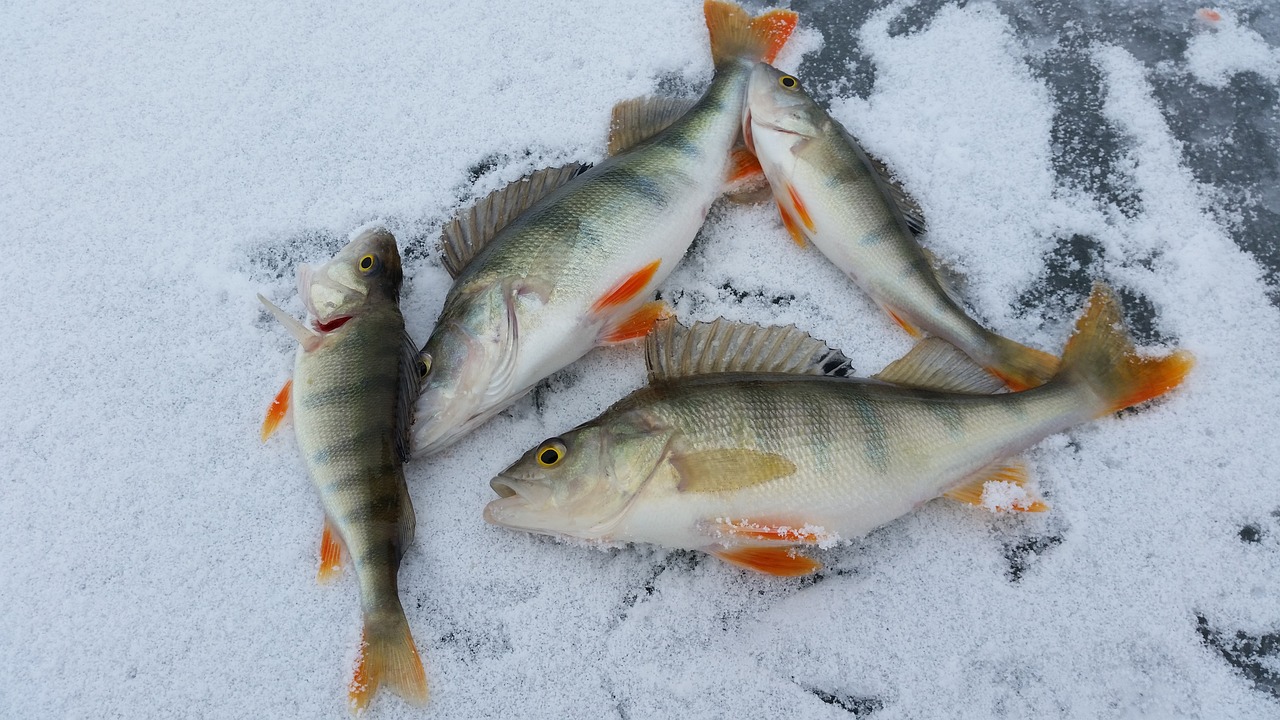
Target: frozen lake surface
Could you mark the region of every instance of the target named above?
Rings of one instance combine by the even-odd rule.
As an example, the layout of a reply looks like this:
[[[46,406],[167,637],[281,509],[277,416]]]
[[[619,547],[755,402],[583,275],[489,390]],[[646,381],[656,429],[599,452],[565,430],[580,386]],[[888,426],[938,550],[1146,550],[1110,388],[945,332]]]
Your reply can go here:
[[[536,443],[590,418],[643,382],[642,350],[633,345],[592,352],[446,452],[408,466],[419,531],[401,571],[401,592],[433,693],[424,711],[382,692],[369,711],[378,718],[584,718],[1275,717],[1280,714],[1280,310],[1280,16],[1268,0],[1243,0],[1204,13],[1197,4],[1112,0],[878,3],[795,0],[802,28],[781,60],[919,199],[931,227],[923,242],[960,275],[972,312],[1002,334],[1057,353],[1094,278],[1119,288],[1140,343],[1191,349],[1200,363],[1183,388],[1161,401],[1051,437],[1027,454],[1050,513],[1012,518],[940,500],[858,541],[818,552],[823,572],[800,580],[751,575],[706,556],[645,546],[600,550],[489,527],[480,520],[491,477]],[[476,197],[541,166],[602,158],[610,106],[638,94],[700,92],[712,74],[700,4],[693,0],[472,3],[9,3],[0,14],[0,203],[5,219],[6,332],[0,356],[0,717],[342,717],[361,623],[352,575],[330,588],[314,584],[322,515],[289,431],[259,445],[261,414],[292,368],[293,342],[255,301],[260,291],[300,316],[294,266],[330,257],[355,227],[380,221],[397,235],[406,258],[404,309],[412,336],[424,342],[449,284],[434,247],[442,222]],[[686,321],[728,318],[798,326],[844,350],[865,375],[907,352],[910,340],[816,251],[793,246],[772,207],[720,204],[662,294]]]

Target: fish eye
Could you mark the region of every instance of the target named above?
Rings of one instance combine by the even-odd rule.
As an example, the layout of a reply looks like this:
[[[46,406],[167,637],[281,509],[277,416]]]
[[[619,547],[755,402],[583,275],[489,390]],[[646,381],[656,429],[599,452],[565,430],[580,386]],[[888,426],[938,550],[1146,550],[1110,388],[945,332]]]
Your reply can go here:
[[[552,439],[543,443],[538,450],[536,454],[536,458],[539,465],[543,467],[553,467],[561,461],[566,453],[566,447],[563,442],[558,439]]]
[[[789,89],[795,89],[798,85],[798,81],[795,77],[788,75],[784,75],[779,80],[779,84],[783,87]]]
[[[360,258],[358,265],[361,272],[365,274],[369,274],[378,268],[380,264],[377,257],[373,254],[368,254]]]
[[[432,365],[432,356],[426,353],[421,353],[418,358],[417,363],[419,378],[425,378],[430,372]]]

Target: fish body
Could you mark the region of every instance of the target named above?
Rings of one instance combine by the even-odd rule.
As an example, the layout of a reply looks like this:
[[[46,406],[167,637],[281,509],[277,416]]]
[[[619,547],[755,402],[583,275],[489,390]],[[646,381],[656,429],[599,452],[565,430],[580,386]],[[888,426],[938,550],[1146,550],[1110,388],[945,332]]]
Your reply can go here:
[[[398,570],[404,553],[413,540],[415,519],[402,467],[408,445],[406,411],[417,390],[416,349],[406,333],[398,302],[402,271],[394,238],[384,230],[370,230],[357,237],[330,262],[315,268],[304,266],[299,270],[299,287],[317,330],[302,327],[290,392],[294,430],[310,476],[318,491],[326,518],[325,549],[332,564],[343,551],[351,558],[358,579],[364,623],[361,658],[349,692],[353,707],[362,708],[382,683],[412,702],[425,703],[427,693],[425,677],[398,594]]]
[[[457,276],[422,355],[431,366],[418,404],[414,454],[437,452],[529,391],[536,383],[601,344],[640,337],[663,312],[650,300],[655,287],[674,270],[724,187],[740,125],[747,84],[755,61],[778,51],[794,24],[794,14],[779,10],[754,20],[734,4],[707,2],[707,15],[716,67],[715,78],[700,100],[666,129],[609,158],[557,188],[503,228],[474,255]]]
[[[1045,382],[1056,370],[1057,358],[1001,337],[972,319],[958,303],[915,238],[898,198],[858,142],[805,93],[797,79],[761,62],[754,70],[750,84],[743,129],[768,179],[785,225],[799,243],[812,242],[900,325],[915,336],[926,334],[944,338],[1015,389],[1025,389]]]
[[[737,564],[783,576],[816,570],[818,564],[793,552],[796,545],[823,544],[860,536],[943,494],[977,504],[988,480],[1005,481],[1006,509],[1041,510],[1046,507],[1022,487],[1025,476],[1013,456],[1051,434],[1165,392],[1179,382],[1192,363],[1184,352],[1158,360],[1137,356],[1122,329],[1115,297],[1099,289],[1067,350],[1063,370],[1045,385],[1023,392],[994,395],[929,389],[875,380],[770,373],[715,373],[671,378],[640,389],[585,425],[535,448],[490,483],[501,497],[488,505],[485,516],[489,522],[529,531],[609,542],[642,542],[710,552]],[[910,371],[920,378],[940,368],[922,364]],[[979,370],[955,350],[942,375],[959,360]]]

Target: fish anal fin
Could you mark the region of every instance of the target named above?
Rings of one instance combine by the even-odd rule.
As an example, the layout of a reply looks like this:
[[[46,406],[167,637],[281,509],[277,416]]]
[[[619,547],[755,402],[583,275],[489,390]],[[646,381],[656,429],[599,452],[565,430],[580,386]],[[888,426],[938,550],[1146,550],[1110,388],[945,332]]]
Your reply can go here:
[[[624,278],[603,294],[592,306],[592,311],[597,312],[622,305],[637,297],[648,285],[655,275],[661,264],[661,259],[658,259],[633,272]]]
[[[884,307],[885,312],[889,315],[891,319],[910,335],[917,338],[923,337],[923,332],[917,327],[905,319],[896,311],[888,307]]]
[[[676,378],[725,372],[772,373],[845,376],[852,372],[848,358],[840,352],[793,326],[763,326],[720,319],[709,323],[699,323],[687,328],[672,318],[660,320],[648,338],[646,346],[646,363],[650,383],[667,381]]]
[[[779,202],[778,207],[782,222],[794,242],[797,246],[802,248],[806,247],[807,242],[798,222],[793,218],[788,210]]]
[[[999,511],[1044,512],[1048,510],[1048,505],[1027,487],[1029,476],[1024,462],[1019,459],[998,461],[969,477],[960,485],[944,493],[945,497],[968,504],[987,507]],[[988,482],[995,483],[996,487],[988,489]]]
[[[797,577],[811,574],[822,568],[822,564],[798,552],[793,548],[782,546],[739,546],[730,548],[711,548],[706,551],[726,562],[749,570],[780,577]]]
[[[508,225],[535,204],[582,173],[587,166],[577,163],[571,163],[564,166],[540,169],[491,193],[457,215],[443,227],[441,235],[442,261],[451,277],[456,278],[473,258],[477,255]]]
[[[655,136],[673,124],[696,104],[697,100],[656,96],[644,96],[619,102],[613,107],[607,149],[608,155],[612,156],[631,148]]]
[[[815,230],[815,224],[805,204],[794,187],[788,183],[787,188],[789,197],[800,221],[811,232]]]
[[[931,337],[920,341],[906,355],[887,366],[873,377],[878,380],[902,386],[944,392],[980,394],[992,394],[1004,389],[1004,383],[973,361],[965,354],[941,338]]]
[[[620,343],[643,338],[651,332],[658,321],[673,316],[670,308],[664,301],[652,301],[645,304],[618,323],[610,327],[607,333],[603,338],[603,342],[609,344]]]
[[[273,435],[286,416],[290,403],[292,380],[286,382],[270,404],[260,432],[260,438],[263,443]]]
[[[337,533],[330,521],[326,517],[320,547],[320,564],[317,573],[317,581],[322,584],[327,584],[332,582],[340,576],[342,571],[342,547],[337,538]]]
[[[676,489],[685,493],[706,493],[739,490],[792,475],[796,470],[796,465],[785,456],[746,448],[722,448],[718,449],[673,453],[670,460],[681,479]]]

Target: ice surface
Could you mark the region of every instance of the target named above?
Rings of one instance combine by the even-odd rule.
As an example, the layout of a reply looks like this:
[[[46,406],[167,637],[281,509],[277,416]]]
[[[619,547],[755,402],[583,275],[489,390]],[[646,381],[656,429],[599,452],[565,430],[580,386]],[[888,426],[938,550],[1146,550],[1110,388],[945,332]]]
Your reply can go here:
[[[892,166],[922,205],[932,228],[925,242],[961,274],[972,310],[1003,334],[1056,351],[1093,277],[1121,287],[1143,341],[1178,343],[1200,359],[1185,388],[1167,400],[1051,438],[1028,453],[1050,513],[996,515],[940,500],[864,539],[817,553],[827,567],[816,579],[784,580],[751,575],[708,557],[641,546],[598,551],[484,525],[489,478],[534,443],[587,419],[644,381],[638,347],[596,351],[448,451],[408,468],[420,533],[401,570],[402,597],[433,688],[431,707],[418,712],[383,694],[370,710],[375,717],[1275,717],[1280,711],[1280,492],[1276,410],[1280,315],[1268,300],[1279,257],[1258,239],[1276,225],[1275,20],[1254,3],[1219,8],[1228,25],[1208,29],[1189,4],[861,5],[794,3],[817,23],[782,61],[790,69],[812,67],[834,114]],[[293,342],[256,303],[258,290],[300,315],[292,268],[328,257],[352,228],[378,220],[398,234],[408,260],[404,307],[413,336],[425,340],[449,281],[431,248],[440,225],[457,206],[540,165],[601,157],[610,105],[660,88],[700,88],[711,75],[697,2],[397,3],[123,2],[10,3],[0,13],[0,204],[7,220],[0,458],[0,717],[340,717],[359,632],[356,588],[350,575],[331,588],[313,583],[322,516],[288,431],[260,447],[256,427],[291,365]],[[908,339],[816,252],[794,247],[770,207],[716,206],[691,255],[661,290],[685,319],[794,323],[842,349],[868,374],[907,351]]]

